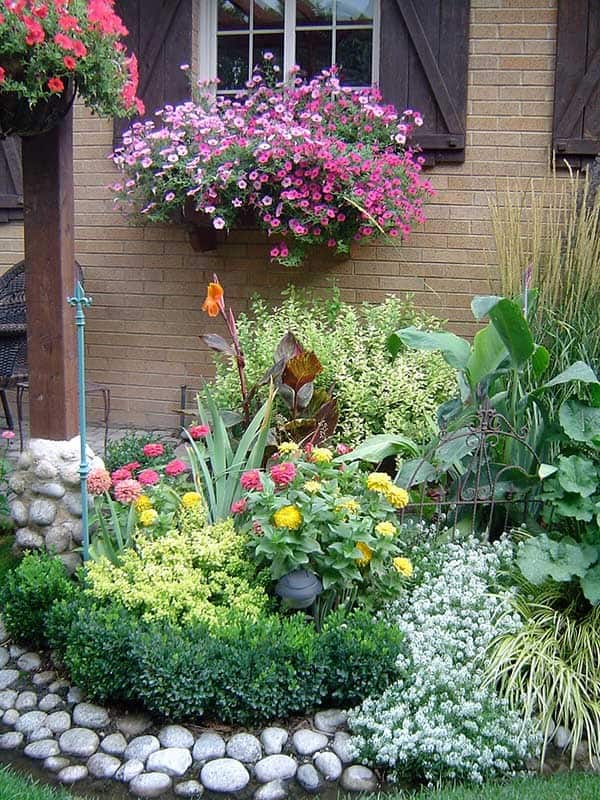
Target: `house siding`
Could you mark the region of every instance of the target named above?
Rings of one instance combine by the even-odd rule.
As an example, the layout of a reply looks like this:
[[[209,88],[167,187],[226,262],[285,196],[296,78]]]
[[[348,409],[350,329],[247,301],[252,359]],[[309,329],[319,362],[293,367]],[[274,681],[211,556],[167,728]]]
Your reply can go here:
[[[247,307],[251,294],[258,292],[276,301],[289,282],[322,290],[335,280],[346,301],[381,301],[387,294],[410,292],[419,305],[448,320],[454,332],[466,334],[473,332],[469,303],[473,294],[486,292],[493,276],[488,198],[498,184],[527,187],[532,179],[540,182],[549,172],[552,119],[557,0],[471,0],[471,13],[466,162],[438,165],[428,175],[438,193],[427,209],[428,222],[402,246],[381,243],[356,247],[349,261],[336,262],[321,255],[296,271],[274,266],[269,262],[269,245],[258,231],[237,231],[212,254],[194,253],[183,227],[129,227],[114,207],[107,186],[116,180],[116,172],[107,158],[112,142],[112,123],[75,108],[76,254],[85,271],[87,292],[94,298],[87,317],[88,378],[112,388],[111,425],[168,428],[178,425],[179,385],[197,386],[211,371],[211,357],[198,338],[216,325],[200,311],[207,281],[217,271],[229,300],[238,311]],[[22,257],[22,225],[13,223],[0,226],[0,268],[8,267]],[[93,406],[92,418],[100,416],[99,406]]]

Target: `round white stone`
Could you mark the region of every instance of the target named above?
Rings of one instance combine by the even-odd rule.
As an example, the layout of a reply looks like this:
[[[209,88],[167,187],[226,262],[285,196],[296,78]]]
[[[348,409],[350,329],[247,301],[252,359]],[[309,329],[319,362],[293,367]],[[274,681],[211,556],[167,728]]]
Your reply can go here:
[[[221,736],[213,732],[205,732],[199,737],[194,746],[192,754],[194,761],[202,762],[225,757],[226,747],[225,742]]]
[[[46,726],[47,715],[45,712],[37,711],[29,711],[21,716],[17,721],[15,725],[15,729],[25,734],[29,734],[36,729],[41,727]]]
[[[72,728],[63,733],[59,739],[59,745],[62,752],[66,754],[82,758],[86,758],[94,754],[98,748],[99,742],[99,737],[94,731],[83,728]]]
[[[22,691],[18,696],[13,706],[20,712],[30,711],[36,708],[37,704],[37,695],[31,691]],[[43,711],[45,709],[39,709]]]
[[[102,753],[96,753],[89,758],[87,765],[89,774],[96,778],[105,780],[113,777],[121,765],[121,761],[116,757]]]
[[[51,670],[47,670],[42,672],[37,673],[32,676],[32,683],[36,686],[41,687],[46,686],[55,680],[56,676],[55,672]]]
[[[319,774],[312,764],[301,764],[296,775],[296,779],[302,788],[306,791],[312,793],[318,790],[321,782]]]
[[[324,751],[316,754],[314,758],[314,764],[327,781],[334,781],[338,780],[342,772],[342,762],[336,754],[328,751]]]
[[[131,714],[117,718],[116,725],[119,731],[129,738],[139,736],[145,732],[152,724],[152,720],[144,714]]]
[[[124,754],[126,761],[135,758],[145,762],[152,753],[160,749],[160,743],[157,737],[150,735],[142,735],[131,740],[126,749]]]
[[[16,644],[11,644],[9,648],[10,657],[13,659],[17,659],[26,652],[27,652],[26,648],[20,645]]]
[[[376,776],[370,769],[364,766],[354,765],[345,769],[342,775],[341,786],[345,791],[354,792],[372,792],[376,791],[378,785]]]
[[[96,729],[106,727],[110,722],[110,718],[106,709],[96,705],[88,703],[80,703],[73,708],[72,716],[74,725],[87,728]]]
[[[307,729],[302,729],[295,733],[292,740],[294,748],[301,756],[309,756],[320,750],[324,749],[328,744],[328,737],[322,733],[320,733]]]
[[[4,668],[10,659],[8,650],[4,647],[0,647],[0,669]]]
[[[259,760],[262,755],[262,750],[260,742],[255,736],[247,733],[239,733],[231,737],[228,742],[226,751],[228,757],[246,763],[253,763]]]
[[[3,724],[8,727],[14,727],[14,726],[20,717],[19,713],[16,709],[12,708],[4,712],[2,719]]]
[[[67,703],[81,703],[83,699],[83,691],[78,687],[74,686],[69,688],[67,695]]]
[[[277,779],[284,780],[288,780],[294,777],[298,768],[297,762],[291,757],[287,755],[275,754],[264,758],[255,764],[255,777],[261,783],[266,783]]]
[[[29,510],[29,523],[40,526],[48,526],[53,523],[57,512],[55,504],[52,501],[40,498],[32,501]]]
[[[119,769],[115,775],[115,779],[128,784],[131,780],[144,771],[144,763],[138,759],[132,759],[125,762]]]
[[[315,728],[320,731],[331,734],[335,733],[336,730],[345,726],[347,721],[347,712],[339,709],[328,709],[330,710],[319,711],[315,714],[314,719]]]
[[[177,784],[175,787],[174,792],[176,796],[187,798],[193,798],[200,797],[203,793],[204,790],[201,784],[195,780],[190,780]]]
[[[276,727],[268,727],[261,732],[260,739],[266,755],[280,754],[288,739],[288,732],[282,728]]]
[[[0,750],[13,750],[18,748],[22,745],[24,737],[22,733],[11,731],[0,735]]]
[[[18,668],[23,671],[32,672],[40,668],[41,662],[41,658],[36,652],[26,652],[18,659],[17,664]]]
[[[173,777],[182,777],[192,765],[192,757],[188,749],[172,747],[156,751],[149,756],[147,762],[147,770],[150,772],[162,772]]]
[[[61,734],[68,730],[71,726],[71,717],[66,711],[58,711],[48,715],[46,722],[46,726],[55,734]]]
[[[102,740],[100,746],[101,750],[113,756],[122,756],[126,750],[127,742],[124,736],[120,733],[115,733],[109,735]]]
[[[50,756],[44,761],[43,766],[46,770],[57,773],[71,764],[68,758],[61,756]]]
[[[253,800],[284,800],[287,795],[287,789],[285,783],[280,780],[273,780],[259,787],[254,794]]]
[[[351,744],[351,735],[345,732],[338,731],[334,737],[332,748],[336,755],[339,757],[343,764],[348,764],[352,762],[355,756]]]
[[[145,798],[154,798],[159,797],[170,789],[172,784],[171,778],[166,774],[158,772],[150,772],[148,773],[142,773],[137,776],[130,782],[129,787],[130,792],[138,797]]]
[[[27,745],[24,750],[25,755],[30,758],[43,760],[51,756],[55,756],[59,755],[60,751],[58,743],[53,739],[46,739],[34,742]]]
[[[194,736],[187,728],[177,725],[170,725],[163,728],[158,734],[158,738],[162,747],[167,748],[186,748],[191,749],[194,744]]]
[[[13,686],[17,681],[19,677],[19,671],[11,669],[4,669],[0,671],[0,691],[7,689]]]
[[[202,768],[200,775],[201,782],[205,788],[211,791],[222,793],[231,793],[240,791],[246,787],[250,780],[250,776],[247,770],[242,763],[234,759],[228,758],[222,758],[210,761]]]
[[[31,742],[38,741],[44,739],[49,739],[53,738],[53,732],[46,726],[42,726],[41,728],[37,728],[28,735],[28,741]]]
[[[88,771],[86,767],[82,765],[74,765],[63,768],[58,774],[57,778],[61,783],[69,785],[75,783],[88,777]]]
[[[5,711],[9,709],[14,708],[15,704],[18,694],[15,690],[9,689],[0,692],[0,711]]]
[[[49,692],[54,693],[58,693],[70,689],[69,684],[65,679],[60,679],[52,682],[48,687]]]
[[[49,693],[40,699],[38,704],[38,708],[43,711],[49,712],[54,710],[64,702],[60,695],[53,693]]]

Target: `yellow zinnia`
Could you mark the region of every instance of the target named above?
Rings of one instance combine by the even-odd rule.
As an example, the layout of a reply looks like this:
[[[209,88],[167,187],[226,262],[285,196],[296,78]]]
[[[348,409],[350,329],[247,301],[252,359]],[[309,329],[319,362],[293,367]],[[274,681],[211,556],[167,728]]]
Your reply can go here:
[[[146,495],[142,494],[136,499],[134,503],[136,511],[140,513],[144,511],[152,508],[152,500]]]
[[[337,510],[344,510],[352,514],[358,513],[360,509],[360,504],[355,500],[350,498],[344,501],[337,506]]]
[[[311,460],[315,463],[327,463],[331,462],[333,458],[333,454],[331,450],[327,448],[317,447],[319,448],[313,448],[311,452]]]
[[[373,552],[371,548],[367,544],[359,541],[356,545],[356,549],[360,551],[363,556],[356,560],[359,566],[366,566],[371,561]]]
[[[297,530],[302,523],[302,516],[298,508],[292,505],[284,506],[276,511],[273,518],[273,522],[277,528],[287,528],[291,530]]]
[[[194,508],[199,505],[202,501],[202,496],[197,492],[190,491],[185,493],[181,498],[181,503],[183,507],[189,509]]]
[[[140,522],[143,527],[150,527],[158,520],[159,516],[158,512],[154,509],[150,508],[141,512],[139,516]]]
[[[409,558],[401,557],[397,557],[393,559],[393,565],[397,572],[401,574],[405,577],[410,578],[413,574],[413,567],[412,563]]]
[[[386,537],[393,537],[397,533],[397,529],[391,522],[387,521],[380,521],[375,527],[375,531],[380,535]]]
[[[367,475],[367,487],[369,490],[385,494],[390,489],[392,485],[390,476],[386,473],[374,472]]]
[[[320,491],[321,487],[320,482],[314,480],[310,480],[303,485],[303,489],[309,493],[314,494]]]
[[[278,447],[278,453],[281,455],[292,455],[296,454],[300,452],[300,448],[298,444],[291,441],[281,443]]]
[[[388,488],[384,493],[386,500],[395,508],[400,509],[405,508],[409,501],[409,496],[407,491],[400,487],[393,485]]]

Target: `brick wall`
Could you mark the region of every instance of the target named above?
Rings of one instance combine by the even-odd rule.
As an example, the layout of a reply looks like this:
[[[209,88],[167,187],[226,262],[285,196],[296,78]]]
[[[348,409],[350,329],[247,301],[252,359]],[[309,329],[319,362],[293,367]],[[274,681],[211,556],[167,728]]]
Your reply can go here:
[[[548,175],[553,103],[553,76],[556,27],[556,0],[472,0],[466,158],[464,165],[439,165],[429,174],[438,194],[428,208],[428,222],[401,248],[386,244],[358,247],[352,259],[343,263],[314,260],[296,272],[272,266],[268,257],[268,245],[258,232],[235,232],[213,255],[194,253],[182,228],[130,228],[113,209],[107,186],[115,180],[115,173],[106,156],[111,147],[112,123],[92,117],[82,108],[76,110],[75,163],[76,187],[76,256],[85,269],[86,287],[95,302],[87,317],[89,378],[112,386],[112,424],[167,428],[177,425],[178,386],[184,383],[197,385],[201,376],[210,374],[210,355],[200,346],[199,335],[214,327],[200,311],[207,280],[216,270],[233,305],[242,309],[257,290],[275,300],[289,282],[323,289],[335,278],[347,301],[379,301],[389,293],[412,292],[418,304],[449,320],[453,330],[462,334],[471,332],[470,296],[489,290],[491,241],[487,202],[499,179],[508,179],[513,187]],[[0,268],[21,258],[22,232],[18,224],[0,226]]]

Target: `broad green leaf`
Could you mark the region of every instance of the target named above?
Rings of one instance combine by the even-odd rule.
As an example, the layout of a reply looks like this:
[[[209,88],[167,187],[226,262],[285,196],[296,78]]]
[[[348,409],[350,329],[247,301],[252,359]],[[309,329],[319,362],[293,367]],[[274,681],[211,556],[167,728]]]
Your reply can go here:
[[[460,461],[466,456],[470,455],[478,448],[480,441],[480,437],[472,432],[468,429],[461,429],[454,434],[436,449],[435,454],[435,462],[441,466],[450,466]]]
[[[422,483],[433,481],[437,476],[437,471],[434,465],[419,458],[404,461],[393,482],[400,486],[409,489]]]
[[[550,355],[548,350],[543,346],[537,345],[532,357],[532,366],[536,378],[539,378],[548,368],[550,360]]]
[[[559,462],[558,480],[561,486],[566,492],[578,494],[584,497],[588,497],[593,494],[596,489],[598,482],[597,470],[592,461],[575,455],[567,457],[561,456]]]
[[[460,370],[464,369],[467,363],[471,349],[468,341],[449,332],[427,331],[422,331],[412,326],[394,332],[387,340],[387,346],[392,355],[396,356],[402,349],[402,345],[417,349],[432,351],[440,351],[449,365]]]
[[[594,508],[590,498],[583,498],[579,495],[573,494],[569,494],[561,498],[557,498],[552,500],[555,512],[564,517],[579,521],[590,522],[593,517]]]
[[[336,457],[335,461],[345,463],[356,461],[364,461],[370,463],[378,463],[390,456],[396,456],[402,454],[406,454],[414,456],[418,454],[419,450],[416,444],[410,439],[401,435],[383,434],[379,434],[368,438],[349,453]]]
[[[474,338],[473,345],[466,367],[466,371],[472,392],[475,392],[477,386],[488,376],[493,373],[507,356],[508,352],[501,338],[493,326],[489,325],[477,332]]]
[[[540,389],[545,389],[575,381],[591,384],[598,384],[598,378],[590,366],[582,361],[576,361],[565,370],[542,386]]]
[[[597,605],[600,601],[600,565],[597,564],[586,572],[586,573],[581,579],[580,583],[585,597],[592,605]]]
[[[494,307],[499,301],[503,299],[501,296],[487,295],[485,296],[478,296],[474,297],[471,303],[471,309],[475,319],[479,321],[489,313],[490,309]]]
[[[559,420],[566,434],[574,441],[586,442],[590,442],[600,435],[600,408],[595,408],[577,399],[571,399],[564,402],[561,406],[559,412]]]
[[[495,329],[506,347],[512,364],[515,369],[520,368],[528,361],[534,352],[535,346],[529,325],[518,305],[513,301],[503,298],[489,310],[489,316]]]
[[[597,553],[595,548],[579,544],[567,537],[560,541],[551,540],[547,535],[543,534],[531,538],[520,544],[517,553],[517,563],[525,578],[535,585],[540,585],[549,578],[559,582],[566,582],[572,580],[575,576],[580,578],[584,576],[588,568],[596,559]]]

